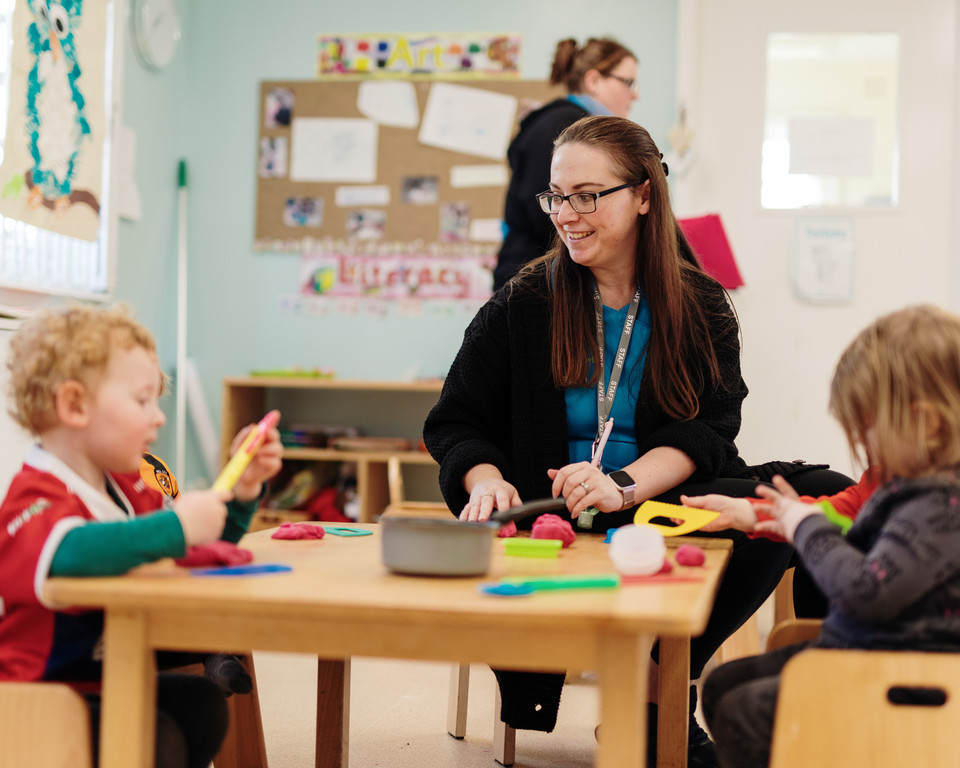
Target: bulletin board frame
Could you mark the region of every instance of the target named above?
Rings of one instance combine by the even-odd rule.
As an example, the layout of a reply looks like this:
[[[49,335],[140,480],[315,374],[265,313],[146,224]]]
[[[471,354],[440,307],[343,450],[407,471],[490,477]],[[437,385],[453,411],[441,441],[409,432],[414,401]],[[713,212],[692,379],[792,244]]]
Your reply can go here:
[[[261,81],[258,114],[257,199],[254,249],[261,251],[297,252],[309,248],[309,243],[325,239],[349,239],[358,216],[354,207],[337,205],[337,188],[383,185],[389,189],[389,200],[380,205],[362,206],[382,211],[382,228],[377,237],[383,242],[440,242],[442,210],[446,204],[460,204],[472,220],[502,219],[508,171],[505,156],[497,160],[419,143],[419,129],[378,124],[377,131],[376,179],[366,186],[348,182],[296,181],[290,178],[289,162],[284,162],[285,175],[264,175],[263,146],[291,146],[292,120],[305,117],[330,118],[364,118],[357,104],[362,80],[352,78],[343,80]],[[562,90],[544,81],[492,79],[461,80],[436,78],[429,80],[411,80],[422,119],[431,87],[438,82],[454,82],[458,85],[513,96],[518,100],[513,133],[524,115],[537,106],[562,95]],[[504,165],[504,183],[491,186],[454,187],[450,179],[454,167],[492,165]],[[436,177],[435,203],[412,203],[404,196],[405,180],[430,177]],[[297,199],[322,200],[319,218],[290,224],[290,204]],[[290,112],[280,124],[275,118],[277,94],[290,95]]]

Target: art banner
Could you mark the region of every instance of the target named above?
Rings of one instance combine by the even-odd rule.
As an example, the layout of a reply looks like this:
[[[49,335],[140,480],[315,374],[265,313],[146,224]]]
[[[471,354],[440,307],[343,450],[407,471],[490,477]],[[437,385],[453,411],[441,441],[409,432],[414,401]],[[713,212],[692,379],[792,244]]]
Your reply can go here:
[[[9,88],[10,98],[0,177],[0,214],[54,232],[89,241],[96,241],[100,223],[100,211],[103,143],[107,127],[104,93],[107,16],[107,3],[102,0],[68,0],[49,4],[43,0],[27,0],[16,3],[12,24],[12,55]]]
[[[303,252],[301,259],[300,293],[311,296],[393,299],[486,299],[491,295],[492,271],[496,261],[496,246],[469,244],[380,243],[370,244],[348,241],[324,241]]]
[[[475,76],[482,77],[519,77],[520,34],[484,34],[436,33],[419,35],[407,34],[325,35],[318,36],[318,56],[317,75],[318,79],[348,75],[434,76],[439,77]]]

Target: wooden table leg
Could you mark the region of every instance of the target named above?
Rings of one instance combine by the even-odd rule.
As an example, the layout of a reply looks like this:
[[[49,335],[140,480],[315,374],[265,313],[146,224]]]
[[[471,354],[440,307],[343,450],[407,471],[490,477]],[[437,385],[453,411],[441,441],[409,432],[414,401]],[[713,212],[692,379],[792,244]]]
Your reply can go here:
[[[603,638],[598,667],[600,687],[600,718],[602,723],[596,768],[619,768],[645,765],[647,675],[652,638],[644,636],[617,635]]]
[[[657,763],[659,768],[686,768],[687,756],[689,713],[690,637],[662,636],[660,640],[659,667],[659,685]]]
[[[347,768],[348,763],[350,693],[350,659],[340,660],[332,660],[319,658],[318,665],[317,726],[315,768]]]
[[[106,616],[104,636],[104,668],[101,713],[100,768],[151,768],[154,764],[154,751],[156,712],[156,668],[154,651],[147,647],[146,619],[143,614],[131,611],[109,611]]]

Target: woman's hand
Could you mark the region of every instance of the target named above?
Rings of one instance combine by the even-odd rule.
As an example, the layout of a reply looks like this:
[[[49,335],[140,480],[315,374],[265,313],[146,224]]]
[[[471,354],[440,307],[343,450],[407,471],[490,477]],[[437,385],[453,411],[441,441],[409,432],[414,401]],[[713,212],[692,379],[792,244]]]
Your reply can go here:
[[[719,494],[709,494],[701,496],[692,496],[680,495],[680,502],[685,506],[712,511],[719,513],[717,518],[701,528],[703,532],[712,532],[731,529],[747,532],[753,531],[757,521],[757,516],[754,510],[752,502],[747,499],[731,497]]]
[[[758,506],[761,510],[775,519],[756,523],[755,530],[776,534],[793,544],[795,531],[802,520],[814,514],[824,514],[818,505],[801,501],[797,493],[781,475],[775,475],[772,480],[775,489],[764,486],[757,486],[757,494],[768,502]]]
[[[258,498],[261,492],[263,483],[277,474],[281,470],[283,446],[281,442],[279,430],[275,426],[267,432],[265,439],[233,488],[234,496],[238,501],[247,502]],[[256,429],[256,425],[251,424],[241,430],[235,437],[231,447],[231,456],[235,453],[252,429]]]
[[[580,462],[567,465],[559,469],[548,469],[548,477],[553,481],[551,495],[566,499],[567,509],[575,520],[583,510],[591,506],[602,512],[610,512],[619,511],[623,504],[623,495],[616,483],[603,473],[601,469],[588,462]]]
[[[483,522],[489,519],[493,512],[499,510],[506,510],[521,504],[519,494],[511,484],[501,478],[493,478],[480,481],[474,485],[470,498],[460,514],[459,519],[463,521],[476,522]]]

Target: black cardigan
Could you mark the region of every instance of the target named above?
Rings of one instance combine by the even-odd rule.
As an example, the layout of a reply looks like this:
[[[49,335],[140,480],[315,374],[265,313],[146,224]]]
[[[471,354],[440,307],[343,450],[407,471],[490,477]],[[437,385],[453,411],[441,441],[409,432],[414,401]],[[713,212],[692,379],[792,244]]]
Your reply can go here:
[[[448,373],[439,400],[426,419],[423,435],[427,448],[440,465],[440,487],[447,505],[457,515],[469,498],[463,486],[464,474],[479,463],[493,463],[525,502],[549,496],[552,485],[546,469],[564,467],[569,461],[564,392],[552,383],[549,352],[549,308],[543,271],[534,287],[513,284],[498,292],[483,306],[465,331],[464,341]],[[700,393],[700,411],[692,421],[675,421],[649,402],[642,386],[635,415],[638,456],[660,446],[673,446],[691,458],[696,466],[691,482],[740,475],[746,466],[733,443],[741,424],[741,404],[748,391],[740,373],[739,329],[721,286],[703,274],[704,294],[710,315],[719,315],[712,332],[723,384]],[[625,376],[622,386],[636,386],[636,377]],[[702,379],[710,381],[705,368]]]

